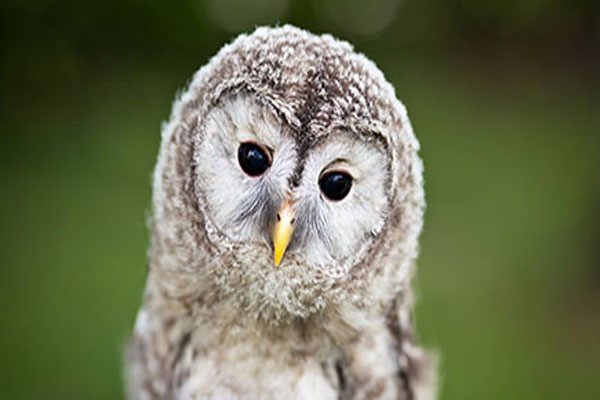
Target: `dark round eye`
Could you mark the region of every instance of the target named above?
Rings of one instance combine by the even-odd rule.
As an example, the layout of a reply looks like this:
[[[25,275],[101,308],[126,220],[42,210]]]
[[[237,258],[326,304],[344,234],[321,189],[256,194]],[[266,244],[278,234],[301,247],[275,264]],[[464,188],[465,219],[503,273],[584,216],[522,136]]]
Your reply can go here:
[[[243,143],[239,146],[238,153],[238,160],[241,167],[244,172],[253,177],[261,176],[269,167],[272,162],[266,152],[259,146],[253,143]]]
[[[331,200],[338,201],[346,197],[350,190],[352,185],[352,178],[348,173],[337,171],[333,171],[322,175],[319,181],[319,187],[324,195]]]

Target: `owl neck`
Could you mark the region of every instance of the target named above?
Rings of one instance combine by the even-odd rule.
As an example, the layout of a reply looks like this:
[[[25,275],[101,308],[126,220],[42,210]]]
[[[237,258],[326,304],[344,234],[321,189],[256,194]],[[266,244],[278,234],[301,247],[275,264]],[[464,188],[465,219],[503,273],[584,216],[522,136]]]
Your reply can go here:
[[[190,333],[195,337],[201,338],[202,346],[223,346],[244,342],[254,342],[257,346],[257,352],[261,349],[272,353],[279,345],[288,352],[291,347],[302,353],[316,353],[352,342],[370,331],[385,329],[385,320],[366,310],[347,305],[342,308],[332,306],[319,313],[304,317],[283,315],[267,309],[260,313],[248,312],[241,307],[237,298],[233,296],[225,296],[213,286],[198,290],[198,282],[185,288],[181,286],[165,287],[164,283],[173,281],[152,272],[148,276],[147,293],[144,309],[156,319],[156,329],[166,329],[174,325],[180,334]],[[179,294],[174,297],[173,292]]]

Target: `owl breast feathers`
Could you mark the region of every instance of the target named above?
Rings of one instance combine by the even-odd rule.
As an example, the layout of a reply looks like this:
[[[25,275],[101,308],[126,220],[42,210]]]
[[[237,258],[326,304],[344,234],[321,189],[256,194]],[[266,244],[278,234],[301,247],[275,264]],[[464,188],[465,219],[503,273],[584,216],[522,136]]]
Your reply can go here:
[[[351,46],[328,35],[317,36],[290,26],[260,29],[229,44],[195,74],[187,90],[175,101],[169,122],[163,127],[160,151],[154,175],[149,266],[145,294],[127,354],[128,393],[131,399],[434,399],[435,371],[430,357],[416,345],[411,322],[412,295],[410,283],[418,251],[418,237],[422,226],[424,199],[419,147],[403,105],[396,98],[394,90],[371,61],[353,51]]]

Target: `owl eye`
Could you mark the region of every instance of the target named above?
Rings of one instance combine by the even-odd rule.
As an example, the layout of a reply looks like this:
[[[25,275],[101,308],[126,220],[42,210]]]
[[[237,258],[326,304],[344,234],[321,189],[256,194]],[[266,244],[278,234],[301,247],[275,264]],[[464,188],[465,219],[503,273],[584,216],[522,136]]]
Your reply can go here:
[[[261,147],[256,144],[248,142],[249,143],[243,143],[239,146],[238,153],[238,161],[243,171],[250,176],[255,177],[262,175],[271,165],[271,161],[269,155]]]
[[[349,174],[339,171],[332,171],[321,176],[319,180],[319,186],[323,194],[330,200],[339,201],[346,197],[352,186],[352,178]]]

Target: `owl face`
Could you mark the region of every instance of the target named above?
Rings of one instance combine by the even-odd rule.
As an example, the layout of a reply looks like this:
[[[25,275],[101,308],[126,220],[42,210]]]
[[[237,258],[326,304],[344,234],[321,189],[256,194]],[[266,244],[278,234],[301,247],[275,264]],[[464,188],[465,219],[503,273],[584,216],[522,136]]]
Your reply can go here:
[[[300,142],[294,132],[278,115],[274,107],[263,102],[250,92],[243,92],[220,100],[207,114],[204,124],[200,126],[194,151],[196,191],[208,223],[231,243],[245,246],[247,259],[238,259],[245,269],[268,262],[273,270],[298,267],[333,274],[340,271],[340,266],[349,267],[367,245],[371,244],[383,227],[390,204],[388,196],[390,175],[389,161],[382,137],[360,134],[347,129],[331,127],[328,133],[312,143]]]
[[[242,310],[251,318],[277,323],[320,313],[332,304],[385,304],[409,280],[411,267],[417,254],[424,205],[421,164],[417,153],[419,147],[404,108],[391,86],[372,62],[354,51],[350,45],[326,35],[319,36],[288,26],[279,28],[260,28],[250,35],[241,35],[195,74],[189,86],[175,102],[169,122],[164,126],[160,152],[154,177],[151,261],[150,269],[163,290],[173,297],[195,299],[206,308],[211,301]]]

